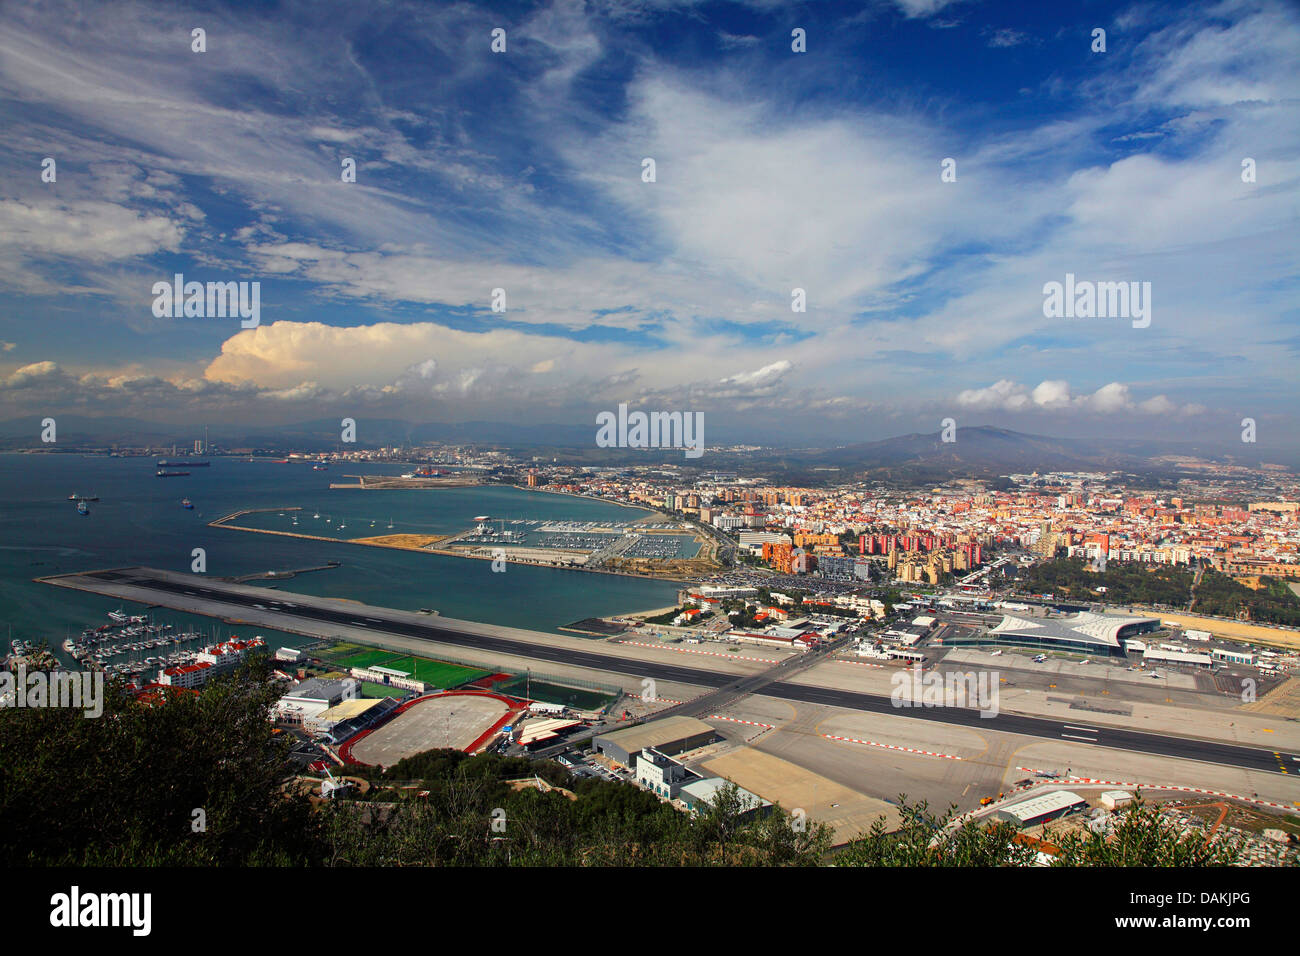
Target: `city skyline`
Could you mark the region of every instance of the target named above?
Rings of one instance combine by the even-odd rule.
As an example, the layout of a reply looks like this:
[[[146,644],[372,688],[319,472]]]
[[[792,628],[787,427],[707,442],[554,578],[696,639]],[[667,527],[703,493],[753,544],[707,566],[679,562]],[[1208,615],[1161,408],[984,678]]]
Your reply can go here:
[[[1232,2],[1185,8],[1120,3],[1061,13],[996,4],[901,1],[788,10],[765,3],[529,4],[498,8],[395,6],[382,12],[318,6],[154,10],[131,4],[61,16],[56,6],[8,6],[0,16],[0,110],[6,122],[5,189],[0,199],[0,420],[63,413],[274,426],[336,415],[435,422],[502,421],[591,427],[596,413],[622,404],[704,413],[712,436],[762,429],[777,443],[850,443],[939,430],[943,418],[1040,435],[1237,441],[1245,417],[1258,422],[1260,444],[1295,449],[1298,158],[1297,13],[1284,4]],[[186,281],[260,284],[260,325],[242,329],[239,318],[156,316],[154,284]],[[1147,317],[1049,318],[1047,284],[1137,283]],[[804,290],[807,311],[792,312],[793,289]],[[655,159],[655,182],[643,182],[643,159]]]

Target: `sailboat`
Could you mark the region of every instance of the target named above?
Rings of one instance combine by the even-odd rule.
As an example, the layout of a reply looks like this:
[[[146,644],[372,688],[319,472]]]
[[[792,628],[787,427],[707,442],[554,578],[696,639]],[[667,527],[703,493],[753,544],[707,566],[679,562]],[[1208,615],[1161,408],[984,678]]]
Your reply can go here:
[[[394,526],[391,518],[391,516],[388,524],[387,527],[390,530],[392,530]]]

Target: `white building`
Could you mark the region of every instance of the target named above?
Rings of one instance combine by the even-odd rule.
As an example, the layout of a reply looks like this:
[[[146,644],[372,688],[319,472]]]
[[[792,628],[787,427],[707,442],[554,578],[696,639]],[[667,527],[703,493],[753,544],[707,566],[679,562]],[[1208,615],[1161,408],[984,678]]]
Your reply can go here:
[[[276,705],[277,716],[282,720],[293,723],[304,723],[345,700],[352,700],[360,697],[360,682],[352,678],[333,680],[313,678],[298,683],[283,696]]]

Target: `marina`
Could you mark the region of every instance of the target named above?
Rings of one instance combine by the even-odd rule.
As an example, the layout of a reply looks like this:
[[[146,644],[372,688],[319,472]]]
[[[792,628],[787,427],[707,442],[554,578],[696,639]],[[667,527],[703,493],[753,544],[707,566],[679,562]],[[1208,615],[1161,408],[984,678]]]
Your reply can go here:
[[[76,637],[67,637],[60,647],[72,660],[86,668],[97,670],[132,681],[152,681],[160,670],[191,663],[203,645],[212,643],[211,635],[190,631],[181,631],[171,624],[152,623],[145,615],[129,615],[119,609],[108,613],[109,623],[95,627],[87,627]],[[31,650],[31,644],[19,641],[14,643],[11,652],[18,657]]]

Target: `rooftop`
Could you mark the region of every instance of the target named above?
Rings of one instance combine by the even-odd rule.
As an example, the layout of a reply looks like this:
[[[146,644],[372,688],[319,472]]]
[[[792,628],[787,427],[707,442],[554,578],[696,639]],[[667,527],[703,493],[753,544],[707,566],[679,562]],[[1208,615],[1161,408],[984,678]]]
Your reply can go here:
[[[657,746],[697,735],[715,732],[713,727],[703,721],[688,716],[674,716],[637,726],[600,735],[599,739],[613,742],[629,753],[638,753],[646,747],[653,748]]]
[[[1119,631],[1125,626],[1141,623],[1160,623],[1155,618],[1123,617],[1086,612],[1080,612],[1069,616],[1028,619],[1007,614],[992,630],[992,634],[1010,634],[1049,639],[1085,642],[1113,648],[1120,648]]]

